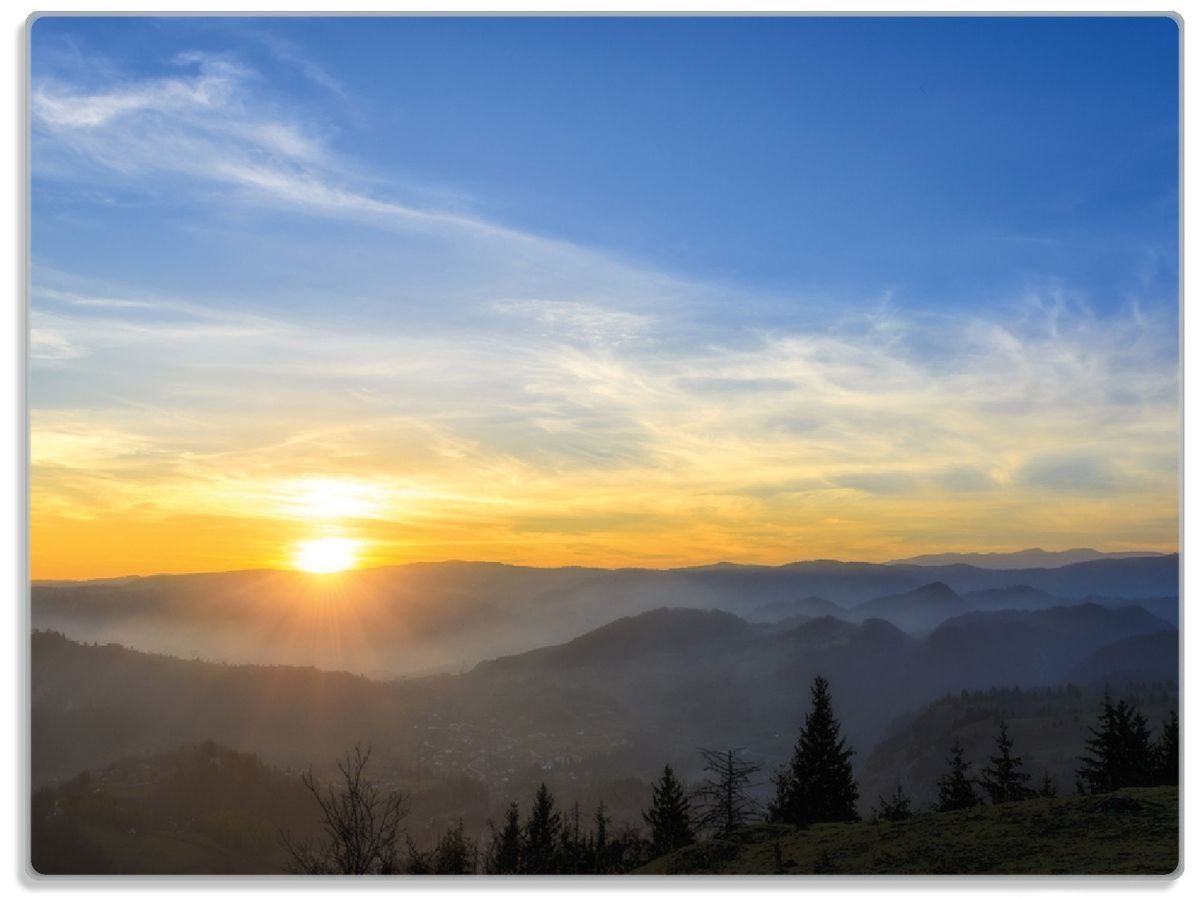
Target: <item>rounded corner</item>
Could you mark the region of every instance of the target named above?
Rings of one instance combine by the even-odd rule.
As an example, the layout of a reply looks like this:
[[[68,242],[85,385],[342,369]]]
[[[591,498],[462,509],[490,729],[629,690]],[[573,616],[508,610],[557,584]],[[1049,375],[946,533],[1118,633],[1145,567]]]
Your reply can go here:
[[[1177,880],[1181,878],[1185,871],[1183,852],[1179,851],[1177,858],[1177,863],[1173,869],[1162,874],[1162,878],[1166,880]]]
[[[50,874],[44,873],[36,868],[31,855],[27,855],[18,870],[18,879],[24,883],[32,885],[43,883],[49,879],[55,878]]]
[[[41,10],[35,10],[26,17],[24,25],[25,31],[27,38],[31,39],[33,35],[34,26],[39,22],[45,18],[52,17],[52,14]]]

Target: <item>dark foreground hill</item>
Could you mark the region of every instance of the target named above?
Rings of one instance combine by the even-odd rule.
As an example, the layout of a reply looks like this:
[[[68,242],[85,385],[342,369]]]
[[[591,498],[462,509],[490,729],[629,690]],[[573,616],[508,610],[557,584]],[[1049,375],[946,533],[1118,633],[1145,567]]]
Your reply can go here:
[[[791,827],[764,825],[747,828],[731,838],[698,844],[658,859],[636,872],[642,874],[860,874],[875,875],[1076,874],[1170,875],[1178,865],[1178,789],[1172,786],[1083,797],[1039,799],[939,814],[923,814],[906,821],[821,824],[799,831]]]
[[[254,756],[208,742],[153,756],[129,758],[95,771],[83,773],[60,786],[34,791],[31,810],[31,863],[41,874],[184,874],[283,873],[287,860],[280,834],[287,831],[297,838],[308,838],[319,833],[319,815],[298,777],[267,766]]]
[[[1178,851],[1178,799],[1175,787],[1122,790],[1117,794],[1061,799],[1042,799],[944,814],[923,814],[907,821],[816,825],[807,830],[765,824],[749,827],[729,839],[710,841],[658,859],[637,874],[990,874],[1169,874],[1176,866]],[[131,758],[33,794],[31,826],[33,868],[44,874],[279,874],[288,868],[282,833],[304,840],[318,833],[319,816],[296,776],[271,768],[254,757],[209,742],[154,756]],[[470,828],[482,840],[488,831],[477,824]]]

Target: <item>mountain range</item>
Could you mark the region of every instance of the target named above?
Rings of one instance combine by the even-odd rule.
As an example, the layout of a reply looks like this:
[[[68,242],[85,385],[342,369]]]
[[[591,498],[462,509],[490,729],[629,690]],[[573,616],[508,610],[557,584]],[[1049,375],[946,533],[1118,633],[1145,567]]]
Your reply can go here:
[[[33,651],[34,782],[48,782],[135,752],[158,751],[210,737],[240,750],[253,750],[272,763],[299,767],[337,756],[349,742],[372,742],[386,771],[425,769],[430,776],[466,773],[496,788],[556,779],[576,785],[651,775],[667,761],[696,776],[696,746],[723,744],[733,736],[770,770],[788,754],[807,707],[807,685],[818,673],[830,679],[847,739],[862,753],[877,744],[895,718],[947,693],[993,687],[1043,688],[1074,681],[1087,685],[1120,678],[1159,678],[1178,668],[1178,634],[1169,624],[1139,607],[1108,608],[1087,604],[1034,611],[973,611],[951,619],[924,636],[913,636],[877,617],[856,623],[825,616],[796,625],[752,624],[728,612],[662,608],[610,623],[560,644],[482,662],[469,672],[382,682],[352,674],[293,667],[220,664],[143,653],[113,645],[85,645],[52,633],[35,633]]]
[[[466,669],[483,660],[555,644],[621,618],[663,606],[727,611],[752,622],[796,622],[829,614],[855,623],[877,616],[913,632],[927,632],[952,616],[971,610],[1033,609],[1087,601],[1103,605],[1153,602],[1158,613],[1170,619],[1178,591],[1178,555],[1099,559],[1055,568],[990,569],[964,564],[941,566],[812,561],[774,567],[723,565],[671,570],[562,568],[544,569],[480,563],[452,562],[369,569],[319,577],[289,571],[259,571],[143,577],[73,582],[34,582],[31,605],[33,627],[56,630],[81,640],[107,642],[189,658],[347,669],[380,677]]]
[[[703,777],[700,748],[738,747],[761,770],[752,790],[761,802],[770,798],[771,775],[789,757],[810,705],[809,686],[818,675],[829,679],[836,714],[862,784],[861,812],[899,783],[926,802],[953,737],[982,759],[999,717],[1010,719],[1030,768],[1071,789],[1074,765],[1103,693],[1134,694],[1156,723],[1177,703],[1179,648],[1178,556],[1100,558],[1064,566],[1017,569],[809,561],[775,567],[720,565],[674,570],[543,569],[455,562],[362,570],[321,577],[278,570],[36,583],[32,594],[31,700],[33,785],[62,787],[85,771],[121,770],[136,780],[141,763],[208,740],[255,756],[288,776],[310,767],[326,778],[349,746],[370,745],[375,780],[412,794],[414,831],[433,837],[461,817],[480,833],[545,781],[565,807],[605,805],[615,822],[639,824],[653,778],[669,763],[690,784]]]
[[[1029,548],[1017,552],[999,553],[953,553],[925,554],[890,562],[896,564],[935,566],[963,564],[992,569],[1019,569],[1059,567],[1089,561],[1141,557],[1160,557],[1162,553],[1145,551],[1127,552],[1102,552],[1089,548],[1076,548],[1058,551],[1049,551],[1039,548]]]

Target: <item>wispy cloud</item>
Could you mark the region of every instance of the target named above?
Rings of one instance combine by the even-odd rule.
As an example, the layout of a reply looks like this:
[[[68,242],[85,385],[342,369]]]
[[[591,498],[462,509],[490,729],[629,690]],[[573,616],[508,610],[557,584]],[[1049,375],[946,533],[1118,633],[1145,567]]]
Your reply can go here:
[[[360,218],[397,225],[461,229],[514,240],[533,239],[528,235],[467,215],[417,207],[393,198],[380,198],[355,188],[345,163],[334,158],[316,132],[293,122],[255,91],[255,72],[229,57],[197,52],[177,55],[174,62],[181,71],[173,76],[115,83],[102,90],[83,89],[48,77],[33,85],[32,106],[34,129],[84,160],[136,180],[165,175],[179,175],[248,190],[253,199],[322,215]]]
[[[354,98],[343,83],[326,68],[314,59],[304,49],[294,42],[268,31],[255,29],[242,33],[247,37],[262,44],[269,49],[274,58],[296,69],[313,84],[332,94],[342,103],[354,102]]]
[[[351,515],[363,531],[403,556],[479,556],[514,560],[670,563],[722,557],[777,561],[812,555],[895,557],[932,547],[983,547],[1173,541],[1178,385],[1174,322],[1169,313],[1134,303],[1126,313],[1099,316],[1086,299],[1060,287],[997,300],[992,314],[915,311],[893,295],[832,308],[808,298],[702,283],[470,214],[407,204],[333,150],[318,128],[294,119],[264,96],[255,73],[231,57],[195,54],[177,58],[178,72],[161,78],[115,79],[99,90],[48,79],[34,85],[34,126],[71,178],[140,184],[166,177],[198,195],[218,186],[222,202],[302,212],[335,228],[350,220],[384,235],[376,244],[364,237],[345,263],[325,248],[334,231],[296,239],[295,253],[319,255],[341,279],[312,304],[285,293],[261,298],[256,308],[185,285],[170,295],[38,269],[33,299],[34,486],[37,514],[164,521],[184,515],[273,519],[330,478],[372,496]],[[353,279],[364,265],[397,287],[362,298]],[[769,315],[781,305],[805,315]]]

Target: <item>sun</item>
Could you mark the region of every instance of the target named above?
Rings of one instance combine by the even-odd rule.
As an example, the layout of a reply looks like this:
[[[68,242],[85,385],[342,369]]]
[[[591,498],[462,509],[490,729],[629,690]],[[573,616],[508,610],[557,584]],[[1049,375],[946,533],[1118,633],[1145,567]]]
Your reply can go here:
[[[293,563],[296,569],[310,573],[321,574],[340,572],[355,567],[360,547],[360,541],[346,538],[332,537],[309,540],[298,543],[295,548]]]

